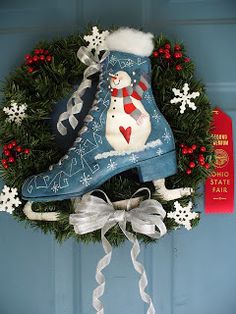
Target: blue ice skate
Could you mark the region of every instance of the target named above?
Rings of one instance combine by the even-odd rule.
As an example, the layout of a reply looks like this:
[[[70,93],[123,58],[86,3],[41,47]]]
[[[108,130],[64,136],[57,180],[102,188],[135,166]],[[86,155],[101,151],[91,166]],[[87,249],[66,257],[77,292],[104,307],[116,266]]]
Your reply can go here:
[[[152,35],[129,29],[121,29],[109,35],[106,40],[110,53],[102,63],[99,87],[97,98],[85,119],[84,125],[80,131],[76,140],[68,152],[57,164],[50,167],[49,171],[28,178],[22,187],[22,195],[24,199],[32,201],[50,201],[67,199],[80,196],[96,188],[115,175],[132,168],[137,168],[140,181],[145,182],[167,177],[176,173],[176,155],[173,135],[169,125],[158,109],[151,90],[151,65],[148,57],[153,51]]]

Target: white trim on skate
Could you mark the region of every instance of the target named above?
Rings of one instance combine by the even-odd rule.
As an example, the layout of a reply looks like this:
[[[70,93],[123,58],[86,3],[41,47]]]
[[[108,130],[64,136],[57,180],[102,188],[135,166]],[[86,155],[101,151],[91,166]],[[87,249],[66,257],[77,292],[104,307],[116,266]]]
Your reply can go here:
[[[151,55],[152,52],[154,47],[153,38],[153,34],[149,33],[145,33],[141,31],[135,29],[129,28],[121,28],[111,33],[107,36],[105,40],[105,44],[111,52],[111,50],[112,50],[130,53],[143,57],[147,57]]]
[[[132,154],[132,153],[144,151],[144,150],[149,148],[153,148],[157,146],[162,145],[162,141],[159,139],[156,140],[148,143],[138,150],[133,149],[135,150],[123,151],[119,151],[111,150],[113,151],[104,152],[95,156],[95,160],[109,158],[107,157],[118,156],[122,156]]]

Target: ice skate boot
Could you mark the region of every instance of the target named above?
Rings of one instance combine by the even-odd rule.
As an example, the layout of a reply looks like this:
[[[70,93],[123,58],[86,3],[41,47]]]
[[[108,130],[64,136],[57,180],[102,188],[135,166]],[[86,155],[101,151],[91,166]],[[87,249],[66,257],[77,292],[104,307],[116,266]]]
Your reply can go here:
[[[68,152],[57,164],[50,167],[49,171],[28,178],[24,184],[22,190],[23,198],[32,201],[46,201],[61,200],[80,196],[96,188],[113,176],[132,168],[137,168],[140,181],[145,182],[167,177],[176,173],[176,155],[173,135],[170,126],[160,112],[153,96],[151,88],[151,66],[149,57],[153,49],[152,34],[130,29],[119,29],[108,36],[105,42],[110,52],[101,65],[100,81],[97,99],[85,119],[84,125],[80,131],[76,140]]]

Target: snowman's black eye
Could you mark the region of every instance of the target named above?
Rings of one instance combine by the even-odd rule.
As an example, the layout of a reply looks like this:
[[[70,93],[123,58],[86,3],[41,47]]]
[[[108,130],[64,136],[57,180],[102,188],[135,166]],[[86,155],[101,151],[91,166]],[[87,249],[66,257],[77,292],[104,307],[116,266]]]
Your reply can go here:
[[[118,77],[118,74],[116,74],[114,75]]]

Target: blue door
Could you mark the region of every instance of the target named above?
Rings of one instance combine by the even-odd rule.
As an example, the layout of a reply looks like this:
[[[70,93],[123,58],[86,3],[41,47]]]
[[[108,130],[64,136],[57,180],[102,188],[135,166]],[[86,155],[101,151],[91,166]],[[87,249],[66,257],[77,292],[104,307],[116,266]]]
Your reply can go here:
[[[90,21],[92,25],[99,22],[105,26],[114,25],[126,25],[143,28],[157,34],[161,32],[174,39],[183,40],[197,67],[197,76],[205,82],[212,104],[220,107],[233,118],[234,126],[236,121],[236,63],[235,59],[236,43],[236,2],[232,0],[131,0],[127,1],[89,0],[54,0],[48,1],[10,0],[0,2],[0,75],[2,79],[21,62],[25,54],[39,40],[67,34],[82,28]],[[236,229],[235,215],[205,215],[203,211],[203,199],[200,199],[197,210],[202,211],[202,219],[198,228],[190,232],[184,230],[178,231],[166,236],[157,244],[142,248],[140,259],[145,265],[149,279],[149,291],[153,298],[158,314],[236,314],[236,253],[235,249]],[[59,246],[51,236],[25,228],[6,213],[0,213],[0,314],[87,314],[94,313],[91,304],[92,292],[96,285],[94,277],[96,264],[103,254],[101,245],[90,245],[78,244],[70,240]],[[114,250],[112,262],[105,272],[107,283],[104,299],[105,314],[137,314],[146,313],[146,308],[140,300],[138,292],[138,277],[131,264],[130,257],[130,244],[126,243],[123,247]]]

